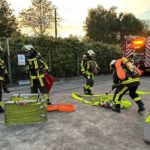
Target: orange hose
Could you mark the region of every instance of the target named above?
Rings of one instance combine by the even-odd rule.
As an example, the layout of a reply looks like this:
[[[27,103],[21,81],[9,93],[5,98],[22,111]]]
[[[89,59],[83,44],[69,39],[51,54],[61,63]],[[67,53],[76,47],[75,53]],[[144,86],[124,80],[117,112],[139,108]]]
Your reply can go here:
[[[54,111],[67,112],[71,112],[75,111],[75,106],[72,104],[54,104],[56,105],[51,105],[47,106],[47,111],[49,112],[50,111]]]

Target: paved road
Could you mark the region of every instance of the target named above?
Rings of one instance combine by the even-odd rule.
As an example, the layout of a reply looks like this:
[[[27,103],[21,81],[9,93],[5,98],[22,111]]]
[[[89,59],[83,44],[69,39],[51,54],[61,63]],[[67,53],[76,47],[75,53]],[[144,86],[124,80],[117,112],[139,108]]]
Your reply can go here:
[[[19,126],[9,127],[5,126],[4,121],[4,114],[0,114],[0,150],[149,150],[150,146],[143,141],[144,118],[144,114],[137,114],[137,107],[134,101],[132,107],[128,110],[122,110],[122,114],[118,114],[109,110],[94,106],[90,106],[77,101],[71,98],[71,93],[74,92],[83,93],[82,88],[82,84],[86,81],[81,77],[76,77],[78,78],[62,79],[55,83],[50,94],[51,99],[53,103],[61,103],[65,102],[72,103],[76,106],[76,111],[71,113],[53,112],[48,112],[48,121],[45,123],[30,125]],[[105,93],[110,90],[112,84],[111,75],[103,75],[95,78],[95,82],[94,93]],[[4,100],[8,100],[12,94],[17,93],[29,93],[29,86],[22,86],[20,87],[16,87],[10,88],[11,93],[7,95],[6,94],[2,95]],[[150,91],[150,77],[141,77],[141,85],[139,90],[146,91]],[[149,95],[142,95],[143,100],[145,104],[147,111],[150,110],[150,104]],[[128,95],[125,97],[129,99]]]

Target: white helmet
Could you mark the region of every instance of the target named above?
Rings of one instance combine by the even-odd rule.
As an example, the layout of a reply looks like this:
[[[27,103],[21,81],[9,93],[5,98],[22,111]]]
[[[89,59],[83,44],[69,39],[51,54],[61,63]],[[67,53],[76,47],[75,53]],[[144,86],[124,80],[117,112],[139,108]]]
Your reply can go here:
[[[116,60],[112,60],[110,63],[110,68],[114,67]]]
[[[25,45],[24,47],[23,45],[23,49],[26,51],[29,51],[35,48],[31,45]]]
[[[88,50],[87,52],[89,55],[90,56],[94,56],[95,54],[96,53],[92,50]]]
[[[0,52],[3,52],[3,49],[0,44]]]

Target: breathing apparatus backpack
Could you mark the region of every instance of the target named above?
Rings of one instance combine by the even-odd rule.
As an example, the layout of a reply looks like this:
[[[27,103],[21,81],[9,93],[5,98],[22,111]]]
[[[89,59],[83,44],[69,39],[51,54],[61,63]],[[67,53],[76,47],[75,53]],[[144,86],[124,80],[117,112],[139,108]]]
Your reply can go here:
[[[116,60],[115,65],[117,73],[117,77],[118,76],[120,80],[123,80],[128,77],[137,77],[142,75],[142,72],[133,64],[127,59],[128,58],[123,57],[120,59]]]

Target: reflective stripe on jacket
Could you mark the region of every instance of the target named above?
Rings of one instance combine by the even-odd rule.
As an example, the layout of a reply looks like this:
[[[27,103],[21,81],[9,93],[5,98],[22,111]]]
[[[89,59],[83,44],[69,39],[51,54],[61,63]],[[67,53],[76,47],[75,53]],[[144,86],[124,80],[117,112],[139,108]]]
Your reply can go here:
[[[35,58],[27,59],[26,70],[27,74],[28,73],[30,78],[31,86],[33,86],[33,81],[34,79],[38,79],[40,83],[41,86],[44,86],[44,84],[43,80],[45,71],[48,70],[48,66],[46,64],[43,60],[44,59],[37,57],[33,57]]]
[[[47,69],[48,71],[48,66],[46,64],[41,58],[35,58],[37,57],[31,59],[27,59],[26,72],[28,72],[30,76],[31,79],[36,79],[42,76],[44,77],[44,74]]]
[[[126,77],[123,81],[122,79],[121,81],[117,75],[116,69],[114,67],[113,76],[113,82],[116,84],[124,85],[125,86],[135,86],[140,84],[140,81],[139,77]]]
[[[98,68],[98,66],[96,62],[97,61],[91,60],[87,60],[87,59],[85,56],[81,62],[81,70],[82,74],[85,73],[89,75],[92,75],[93,74],[92,70],[93,72],[92,67],[92,66],[96,66],[94,67]]]

